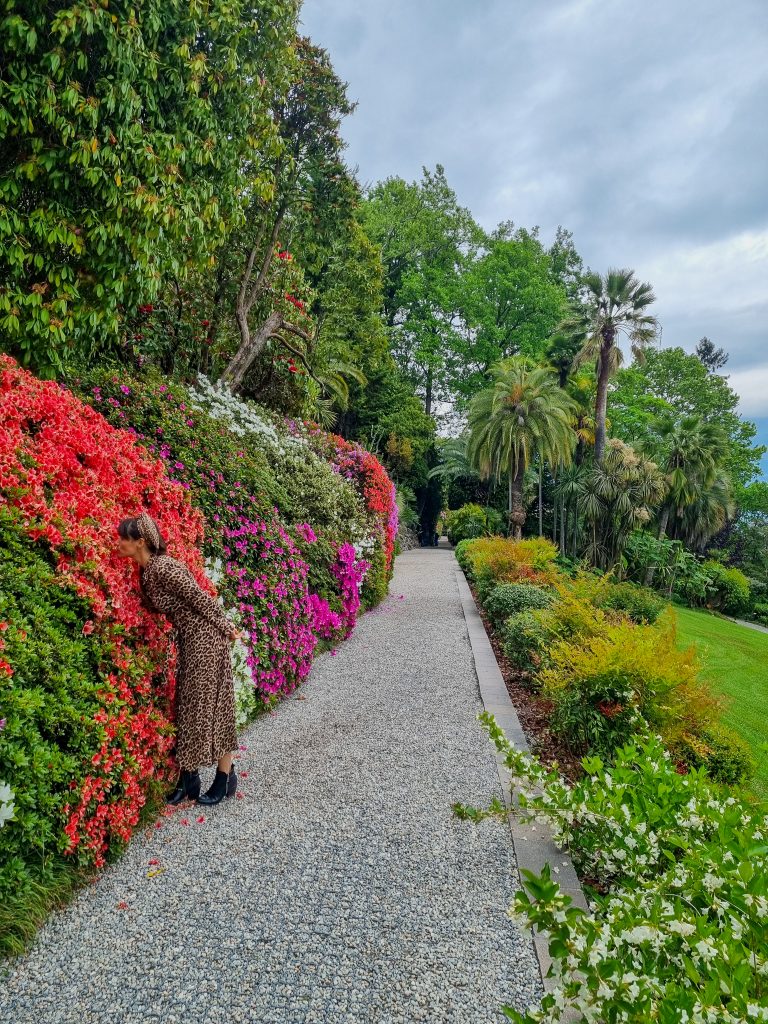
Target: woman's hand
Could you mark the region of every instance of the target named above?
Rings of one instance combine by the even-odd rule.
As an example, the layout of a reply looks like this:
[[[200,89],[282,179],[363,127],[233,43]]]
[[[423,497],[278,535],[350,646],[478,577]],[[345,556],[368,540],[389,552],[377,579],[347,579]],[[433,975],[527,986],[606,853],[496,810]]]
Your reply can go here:
[[[230,641],[233,642],[238,639],[244,642],[247,638],[246,631],[232,626],[229,636]]]

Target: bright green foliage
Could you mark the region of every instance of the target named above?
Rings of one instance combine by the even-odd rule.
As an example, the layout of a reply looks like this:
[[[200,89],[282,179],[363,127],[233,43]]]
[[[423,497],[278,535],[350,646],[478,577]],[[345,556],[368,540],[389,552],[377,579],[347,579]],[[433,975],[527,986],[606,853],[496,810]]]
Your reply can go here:
[[[492,623],[497,628],[511,616],[523,611],[549,607],[552,603],[553,597],[551,593],[543,588],[534,584],[518,583],[502,583],[495,586],[489,593],[484,602],[484,609]]]
[[[727,567],[716,561],[707,561],[702,564],[702,569],[709,578],[709,587],[706,599],[707,606],[732,615],[741,614],[748,609],[750,598],[750,591],[749,580],[739,569]]]
[[[567,294],[564,286],[556,279],[551,257],[537,237],[537,233],[503,224],[488,238],[482,254],[468,268],[462,278],[462,312],[468,329],[460,333],[454,342],[453,373],[459,398],[465,403],[487,384],[489,368],[503,359],[517,354],[540,360],[543,356],[546,342],[567,311]]]
[[[709,585],[709,578],[702,568],[702,564],[696,556],[684,548],[682,542],[664,538],[660,539],[647,532],[635,531],[628,537],[624,546],[622,563],[628,576],[638,582],[646,580],[650,566],[654,569],[653,581],[655,587],[669,595],[676,594],[688,603],[697,603],[705,599]]]
[[[389,330],[391,351],[400,369],[423,396],[425,410],[429,415],[437,398],[451,398],[456,383],[451,370],[451,354],[455,348],[458,336],[456,324],[461,305],[461,274],[482,241],[482,233],[467,210],[459,206],[455,194],[448,184],[443,168],[438,165],[433,173],[425,169],[421,182],[408,183],[399,178],[389,178],[371,189],[363,209],[365,230],[369,237],[381,246],[385,274],[384,293],[384,320]]]
[[[584,469],[575,484],[577,506],[584,521],[585,535],[584,547],[586,556],[593,565],[603,569],[611,568],[619,562],[632,531],[647,524],[664,494],[664,483],[655,463],[618,439],[612,438],[607,442],[602,460]]]
[[[238,195],[243,186],[268,196],[272,184],[256,161],[243,173],[246,152],[268,153],[278,142],[264,94],[265,76],[279,81],[296,12],[295,0],[268,0],[244,6],[239,0],[221,0],[210,5],[154,0],[136,6],[121,0],[51,5],[8,0],[0,24],[4,50],[0,81],[0,323],[12,352],[39,370],[53,372],[71,349],[92,351],[117,339],[122,313],[153,299],[160,273],[182,273],[185,263],[206,261],[229,223],[238,216]]]
[[[599,751],[609,753],[647,726],[662,734],[671,747],[686,734],[697,734],[712,721],[716,706],[711,697],[697,681],[698,667],[693,650],[677,651],[674,618],[670,615],[658,626],[637,626],[627,621],[607,622],[601,632],[587,639],[579,636],[555,641],[548,653],[549,666],[538,675],[545,694],[553,703],[552,728],[579,752]]]
[[[476,504],[470,503],[448,513],[445,520],[446,532],[450,543],[456,545],[462,540],[491,535],[500,531],[501,525],[501,515],[494,509],[480,506]]]
[[[497,364],[492,370],[493,386],[478,393],[472,401],[468,418],[470,433],[467,451],[470,462],[483,478],[493,477],[496,481],[507,475],[509,490],[509,527],[516,540],[520,540],[525,517],[523,498],[523,481],[525,472],[536,458],[553,466],[565,465],[570,461],[576,437],[570,427],[575,405],[558,385],[555,377],[549,370],[534,366],[524,358],[514,357]]]
[[[667,602],[651,589],[628,582],[610,583],[595,597],[594,601],[597,607],[616,611],[626,614],[635,624],[651,624],[655,622],[661,613],[667,606]]]
[[[742,419],[737,412],[739,397],[730,386],[726,377],[710,372],[695,355],[688,354],[681,348],[648,349],[643,362],[619,371],[609,398],[609,415],[612,433],[631,442],[640,437],[654,435],[653,423],[659,415],[667,414],[675,418],[694,415],[724,431],[728,438],[721,460],[737,485],[743,487],[760,472],[760,458],[765,449],[754,445],[756,429],[754,424]]]
[[[532,610],[518,612],[508,617],[501,628],[499,634],[505,655],[513,666],[535,678],[537,672],[547,664],[547,653],[551,639],[550,633],[542,623],[541,616]]]
[[[719,725],[712,725],[696,734],[688,734],[682,737],[675,746],[674,753],[682,759],[686,765],[692,768],[704,768],[713,780],[729,785],[739,784],[753,775],[756,767],[748,744],[730,729]]]

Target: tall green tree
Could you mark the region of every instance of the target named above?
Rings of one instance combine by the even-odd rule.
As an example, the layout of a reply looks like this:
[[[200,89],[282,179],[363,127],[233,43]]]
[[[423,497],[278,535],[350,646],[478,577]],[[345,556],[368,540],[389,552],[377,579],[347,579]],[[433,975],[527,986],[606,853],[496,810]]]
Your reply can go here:
[[[657,335],[658,323],[647,311],[655,298],[650,284],[639,282],[632,270],[609,270],[605,275],[590,273],[583,277],[584,293],[583,303],[573,307],[571,315],[557,333],[566,335],[579,345],[578,363],[595,362],[597,387],[595,410],[595,460],[599,465],[603,456],[606,440],[606,412],[609,382],[619,368],[623,359],[620,341],[625,335],[636,358],[641,359],[647,346]]]
[[[716,424],[706,423],[698,416],[686,416],[681,418],[664,417],[655,423],[653,433],[645,437],[643,447],[654,459],[663,477],[665,493],[659,508],[658,539],[664,539],[671,521],[674,530],[685,518],[688,528],[692,526],[691,508],[697,503],[704,519],[713,516],[714,506],[704,501],[703,496],[712,489],[718,477],[719,461],[726,437]],[[646,586],[652,585],[655,567],[650,565],[646,578]],[[716,518],[712,535],[720,528]],[[706,525],[702,521],[701,527],[706,533]]]
[[[567,465],[571,459],[575,438],[571,425],[574,409],[573,401],[558,385],[557,379],[549,370],[534,365],[523,357],[513,357],[492,368],[493,385],[477,394],[471,404],[468,417],[470,435],[467,450],[471,463],[483,478],[493,477],[497,481],[507,474],[509,505],[508,511],[510,532],[519,540],[526,517],[523,498],[523,485],[525,472],[537,457],[552,466]]]
[[[632,531],[648,525],[665,492],[664,478],[654,462],[617,438],[609,438],[602,461],[582,466],[576,488],[578,509],[583,522],[584,543],[583,554],[592,564],[606,570],[619,563],[625,546]]]
[[[487,239],[479,256],[468,265],[462,277],[462,320],[464,328],[458,332],[450,358],[456,393],[464,403],[487,384],[490,367],[501,360],[514,355],[522,355],[537,360],[543,357],[548,339],[567,312],[568,298],[565,286],[558,279],[550,255],[539,240],[537,230],[514,229],[513,224],[502,224]]]
[[[425,411],[431,415],[437,401],[452,398],[455,382],[451,375],[451,354],[455,349],[462,322],[461,278],[483,240],[483,233],[467,210],[459,205],[455,193],[448,184],[443,166],[438,165],[433,172],[424,168],[421,181],[409,183],[399,178],[390,178],[371,189],[363,209],[363,225],[369,237],[380,246],[385,273],[383,315],[389,334],[392,353],[402,373],[408,377],[423,398]]]
[[[53,374],[70,354],[95,355],[118,341],[124,314],[154,299],[160,287],[160,267],[181,277],[190,266],[203,266],[241,213],[239,197],[244,186],[257,194],[270,189],[270,169],[260,160],[246,160],[248,153],[266,154],[278,141],[270,103],[286,87],[285,69],[297,15],[297,0],[215,1],[207,6],[166,0],[54,3],[7,0],[0,15],[0,324],[6,348],[39,372]]]

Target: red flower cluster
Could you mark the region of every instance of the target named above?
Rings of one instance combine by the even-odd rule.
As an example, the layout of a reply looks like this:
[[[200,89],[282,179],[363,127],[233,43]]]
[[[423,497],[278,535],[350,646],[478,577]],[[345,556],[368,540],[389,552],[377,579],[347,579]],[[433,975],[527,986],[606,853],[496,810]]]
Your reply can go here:
[[[195,545],[203,536],[203,518],[191,506],[185,489],[167,479],[163,463],[149,455],[128,432],[115,429],[100,414],[54,382],[42,382],[23,370],[9,357],[0,355],[0,503],[17,507],[30,537],[50,545],[62,586],[74,589],[92,608],[82,632],[85,643],[92,634],[108,643],[112,663],[103,667],[99,693],[104,709],[95,722],[84,724],[83,750],[96,741],[98,749],[84,756],[81,774],[70,782],[74,800],[64,830],[69,840],[69,852],[77,851],[81,861],[101,865],[112,838],[127,839],[135,825],[153,775],[166,770],[170,725],[166,712],[156,703],[152,683],[161,676],[167,649],[166,626],[147,612],[140,603],[135,565],[116,556],[116,527],[119,520],[147,507],[159,522],[172,552],[186,562],[204,586],[203,560]]]
[[[294,296],[289,293],[285,293],[284,298],[303,314],[306,315],[306,308],[304,302],[298,299]]]

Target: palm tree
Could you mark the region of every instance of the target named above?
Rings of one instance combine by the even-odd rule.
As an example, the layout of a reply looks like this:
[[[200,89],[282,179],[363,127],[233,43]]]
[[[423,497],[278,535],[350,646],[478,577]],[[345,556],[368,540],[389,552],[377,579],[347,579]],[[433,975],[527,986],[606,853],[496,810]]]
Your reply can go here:
[[[720,454],[724,449],[726,438],[718,424],[706,423],[697,414],[676,419],[666,417],[656,422],[655,427],[657,438],[652,439],[648,446],[665,478],[667,489],[667,496],[662,506],[659,524],[659,540],[665,536],[671,515],[681,515],[684,508],[693,503],[701,489],[710,485],[714,479]]]
[[[450,483],[459,478],[477,478],[477,473],[470,463],[467,454],[468,434],[463,434],[457,438],[449,438],[439,442],[439,451],[440,463],[429,470],[427,474],[428,480],[438,477]]]
[[[674,534],[689,548],[702,552],[708,542],[732,520],[736,512],[736,506],[732,492],[732,481],[729,473],[724,468],[718,467],[708,485],[701,488],[694,499],[683,510]]]
[[[719,454],[723,451],[726,440],[724,433],[717,424],[705,423],[700,416],[691,415],[676,419],[665,417],[655,422],[655,435],[645,445],[648,454],[652,454],[664,477],[666,493],[660,509],[658,536],[660,540],[666,535],[671,518],[674,526],[684,516],[687,509],[699,500],[700,495],[713,487],[717,478]],[[722,494],[722,487],[712,492],[713,506],[705,513],[701,503],[702,527],[709,517],[716,523],[726,518],[729,498]],[[655,566],[649,564],[644,585],[650,586],[654,580]],[[686,530],[695,534],[702,532],[694,526],[695,518],[688,516]],[[716,510],[717,506],[722,509],[722,514]]]
[[[509,531],[520,540],[525,517],[523,486],[525,472],[536,456],[553,466],[567,464],[571,459],[575,438],[571,425],[574,412],[574,402],[558,385],[557,378],[547,369],[533,365],[526,358],[512,357],[497,364],[490,370],[494,384],[476,395],[469,409],[468,420],[470,434],[467,451],[470,462],[484,479],[493,476],[497,481],[507,472],[509,491]]]
[[[664,495],[664,480],[655,463],[616,437],[607,442],[603,460],[585,472],[578,484],[578,507],[583,516],[587,530],[586,557],[599,568],[610,568],[619,562],[628,538],[632,531],[646,525]]]
[[[604,454],[606,438],[606,413],[608,386],[610,380],[621,364],[623,356],[619,343],[622,335],[628,337],[635,358],[642,359],[646,346],[656,337],[658,326],[657,319],[645,311],[656,300],[650,284],[640,283],[631,269],[612,269],[604,276],[590,272],[583,278],[587,301],[573,308],[572,314],[560,327],[557,333],[568,337],[579,346],[576,365],[595,360],[597,387],[595,405],[595,461],[600,464]]]

